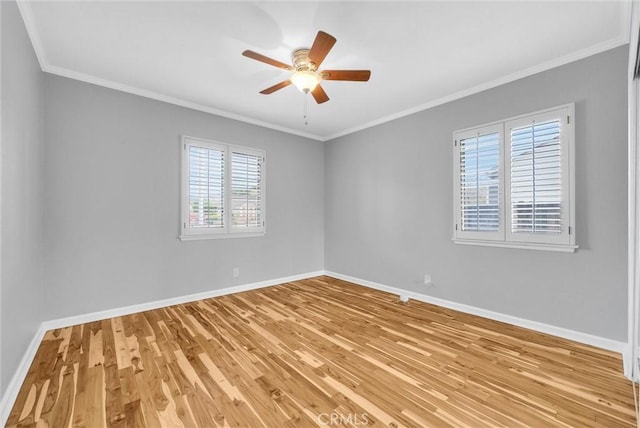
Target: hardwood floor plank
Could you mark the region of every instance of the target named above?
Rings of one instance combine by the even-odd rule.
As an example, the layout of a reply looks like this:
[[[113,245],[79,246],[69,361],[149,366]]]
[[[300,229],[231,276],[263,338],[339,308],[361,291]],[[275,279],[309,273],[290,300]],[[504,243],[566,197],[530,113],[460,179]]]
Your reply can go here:
[[[117,323],[112,322],[116,319],[103,320],[100,326],[102,338],[103,364],[101,365],[99,359],[94,367],[101,366],[104,377],[105,386],[103,404],[105,408],[106,420],[107,427],[122,427],[126,418],[122,401],[118,371],[119,353],[123,350],[119,349],[121,339],[115,337],[113,332],[118,331],[118,337],[122,319],[119,318]],[[99,343],[94,344],[99,348]],[[96,340],[99,333],[96,333]]]
[[[140,399],[135,400],[125,404],[125,419],[127,427],[132,428],[143,428],[148,427],[145,420],[141,408]]]
[[[372,427],[547,427],[635,427],[632,384],[622,376],[621,357],[611,352],[502,323],[419,302],[399,303],[396,296],[328,277],[316,278],[154,310],[46,332],[8,419],[7,427],[186,427],[302,427],[366,425]]]
[[[75,397],[74,372],[74,365],[65,365],[63,369],[60,372],[61,379],[59,392],[50,411],[42,415],[43,419],[45,419],[50,427],[66,427],[70,425]]]
[[[95,366],[87,369],[87,375],[85,392],[85,399],[82,403],[86,423],[83,426],[90,428],[98,428],[107,426],[107,418],[105,412],[105,400],[104,395],[106,387],[103,368],[100,366]],[[76,405],[80,405],[80,400],[76,397]]]

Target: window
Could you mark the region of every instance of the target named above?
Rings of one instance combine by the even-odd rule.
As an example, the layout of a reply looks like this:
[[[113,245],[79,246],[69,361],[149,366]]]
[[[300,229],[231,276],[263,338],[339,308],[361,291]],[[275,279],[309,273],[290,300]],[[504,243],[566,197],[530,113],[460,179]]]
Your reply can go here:
[[[564,251],[575,251],[574,204],[574,151],[573,104],[510,119],[500,122],[460,131],[454,133],[454,242],[464,244],[501,246]]]
[[[265,228],[265,153],[259,150],[218,143],[189,137],[183,137],[182,145],[181,240],[204,239],[218,237],[247,236],[259,236],[264,234]]]

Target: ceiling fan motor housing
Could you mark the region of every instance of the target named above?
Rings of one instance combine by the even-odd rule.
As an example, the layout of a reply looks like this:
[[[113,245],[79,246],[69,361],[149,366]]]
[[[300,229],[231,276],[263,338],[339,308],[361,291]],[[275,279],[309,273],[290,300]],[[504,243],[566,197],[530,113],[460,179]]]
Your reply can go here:
[[[316,72],[317,68],[316,64],[310,61],[308,57],[310,50],[305,48],[303,49],[299,49],[293,52],[292,57],[292,62],[296,71],[307,71]]]

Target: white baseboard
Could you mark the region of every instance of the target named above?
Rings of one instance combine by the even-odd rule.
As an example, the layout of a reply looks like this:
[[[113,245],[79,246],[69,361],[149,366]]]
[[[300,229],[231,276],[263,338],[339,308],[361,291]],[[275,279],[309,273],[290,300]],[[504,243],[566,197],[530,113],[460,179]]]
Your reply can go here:
[[[632,346],[625,344],[626,346],[623,355],[624,375],[628,378],[633,381],[640,381],[638,374],[640,370],[637,363],[634,371],[633,362]],[[640,355],[640,347],[637,351],[636,355]]]
[[[309,278],[317,276],[324,275],[324,271],[316,271],[307,273],[240,285],[214,290],[150,302],[112,309],[84,314],[75,316],[56,319],[43,322],[45,331],[58,328],[68,327],[74,325],[96,321],[160,308],[225,295],[258,289],[271,286]]]
[[[27,349],[17,369],[0,401],[0,426],[4,426],[38,348],[47,330],[66,327],[135,313],[214,297],[248,291],[324,275],[324,271],[312,272],[230,287],[199,293],[118,308],[57,319],[42,322]]]
[[[41,324],[30,343],[17,369],[7,387],[5,392],[0,401],[0,425],[4,426],[15,401],[15,400],[29,369],[44,335],[46,331]]]
[[[601,348],[623,354],[623,359],[627,353],[627,343],[584,333],[518,317],[446,300],[419,293],[381,284],[374,282],[330,271],[325,271],[325,275],[350,282],[367,287],[391,293],[443,307],[478,316],[502,322],[571,340],[581,343]]]

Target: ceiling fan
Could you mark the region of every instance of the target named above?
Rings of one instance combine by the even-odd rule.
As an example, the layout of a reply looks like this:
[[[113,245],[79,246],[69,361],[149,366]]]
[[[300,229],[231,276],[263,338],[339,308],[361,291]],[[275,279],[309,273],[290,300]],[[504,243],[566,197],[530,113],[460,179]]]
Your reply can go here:
[[[246,49],[241,55],[292,72],[290,78],[261,91],[260,94],[269,94],[293,84],[305,94],[310,93],[318,104],[328,101],[329,97],[320,85],[321,80],[356,81],[369,81],[371,70],[324,70],[318,71],[320,65],[336,42],[334,37],[322,31],[319,31],[310,49],[303,48],[295,50],[292,55],[292,66]]]

